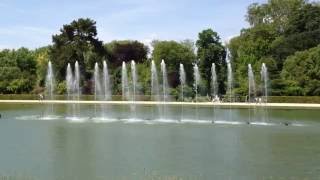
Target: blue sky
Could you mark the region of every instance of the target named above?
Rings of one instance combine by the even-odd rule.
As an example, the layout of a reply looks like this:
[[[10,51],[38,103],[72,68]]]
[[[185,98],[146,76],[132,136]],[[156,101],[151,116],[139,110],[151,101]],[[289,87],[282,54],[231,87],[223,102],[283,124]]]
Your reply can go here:
[[[72,20],[83,17],[88,17],[93,19],[97,22],[98,38],[106,42],[116,39],[136,39],[148,44],[152,39],[175,40],[191,39],[196,40],[198,32],[206,28],[211,28],[219,33],[223,41],[224,41],[235,35],[239,34],[240,29],[248,26],[245,20],[245,16],[248,5],[254,2],[265,2],[265,0],[232,0],[228,1],[224,0],[91,0],[30,0],[26,1],[22,0],[0,0],[0,49],[7,48],[17,48],[22,46],[30,48],[35,48],[51,44],[51,36],[58,33],[63,24],[71,23]]]

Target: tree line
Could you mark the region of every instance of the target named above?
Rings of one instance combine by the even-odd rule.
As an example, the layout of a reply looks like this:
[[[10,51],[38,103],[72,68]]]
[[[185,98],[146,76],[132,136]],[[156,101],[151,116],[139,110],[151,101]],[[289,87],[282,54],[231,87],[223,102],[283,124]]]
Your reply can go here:
[[[121,94],[121,63],[135,60],[137,65],[139,81],[139,89],[142,94],[150,94],[150,63],[152,58],[159,67],[162,59],[166,62],[168,73],[168,79],[172,95],[179,98],[179,63],[184,64],[187,77],[187,86],[185,90],[186,96],[193,96],[193,64],[197,63],[200,69],[202,79],[199,90],[202,95],[211,94],[211,64],[215,62],[218,79],[219,94],[226,94],[226,58],[230,59],[234,74],[234,95],[246,95],[248,91],[248,74],[247,64],[252,64],[257,84],[261,84],[260,70],[262,62],[267,65],[270,77],[270,95],[320,95],[320,4],[304,0],[270,0],[261,4],[256,3],[249,5],[246,18],[251,27],[242,29],[239,36],[232,38],[229,43],[223,44],[217,32],[207,28],[199,33],[197,40],[171,41],[153,40],[152,45],[152,53],[149,47],[136,40],[124,40],[105,43],[99,39],[95,21],[87,18],[81,18],[73,21],[69,24],[63,25],[58,34],[53,35],[51,45],[33,50],[22,48],[10,50],[6,49],[0,51],[0,94],[38,93],[44,91],[45,77],[48,61],[52,62],[56,79],[55,84],[56,94],[64,94],[66,90],[66,84],[65,80],[67,63],[74,64],[77,60],[80,66],[82,90],[84,94],[92,94],[92,79],[95,61],[101,64],[105,60],[108,64],[109,70],[112,77],[112,94]],[[227,48],[231,52],[227,58]],[[258,87],[257,95],[261,93]]]

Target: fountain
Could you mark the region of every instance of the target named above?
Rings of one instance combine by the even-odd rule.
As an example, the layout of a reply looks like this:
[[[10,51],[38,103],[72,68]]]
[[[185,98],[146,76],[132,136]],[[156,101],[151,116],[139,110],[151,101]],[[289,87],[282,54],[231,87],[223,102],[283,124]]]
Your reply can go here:
[[[160,101],[159,94],[160,96],[159,84],[158,75],[157,71],[156,66],[153,60],[151,62],[151,100],[154,101],[158,102]],[[160,117],[161,113],[161,109],[159,103],[157,103],[157,107],[159,115]],[[153,115],[154,117],[154,113],[153,111]]]
[[[103,66],[102,83],[103,99],[104,101],[108,101],[111,100],[111,87],[110,78],[106,61],[103,61]],[[110,111],[111,113],[109,105],[105,104],[104,104],[100,106],[102,106],[102,117],[105,118],[107,114],[110,116],[109,112],[110,114]]]
[[[166,65],[164,61],[165,60],[162,60],[160,65],[161,65],[162,81],[162,94],[163,96],[162,103],[163,101],[162,112],[163,110],[162,115],[162,119],[168,119],[166,118],[168,110],[167,109],[167,105],[166,107],[165,103],[168,99],[168,88],[169,90],[168,80],[167,76]]]
[[[66,76],[67,96],[67,100],[73,100],[73,75],[70,63],[68,63],[67,68]],[[68,115],[71,115],[71,108],[69,105],[68,108]],[[74,109],[73,106],[75,105],[72,105],[72,111]],[[72,114],[74,114],[73,112]]]
[[[261,72],[262,89],[262,94],[263,98],[262,102],[263,101],[265,105],[263,109],[264,113],[263,118],[263,122],[269,121],[268,120],[268,110],[266,105],[268,101],[268,71],[265,63],[262,63]]]
[[[194,82],[195,98],[195,102],[197,102],[198,98],[198,88],[200,81],[200,74],[199,69],[197,64],[194,64],[193,69],[194,73],[193,71],[194,75]]]
[[[215,63],[212,63],[211,70],[211,94],[213,101],[214,102],[219,101],[218,94],[218,88],[217,77]],[[216,108],[214,103],[213,108],[213,121],[211,122],[214,122],[216,118],[216,112],[215,114]]]
[[[247,102],[250,103],[254,101],[255,101],[256,93],[255,84],[255,80],[254,75],[251,64],[248,64],[248,97]],[[249,112],[249,121],[248,123],[252,122],[251,117],[251,107],[250,105],[248,110]],[[254,108],[254,114],[255,112],[255,106]]]
[[[215,63],[212,63],[211,70],[211,94],[215,101],[216,99],[217,101],[218,91],[218,86],[217,77]]]
[[[232,71],[231,62],[227,62],[227,74],[228,72],[227,77],[227,93],[229,97],[229,101],[231,104],[233,96],[232,90],[233,88],[233,75]]]
[[[102,91],[101,86],[100,73],[98,64],[96,61],[94,68],[94,97],[95,101],[101,100]],[[97,104],[95,104],[95,114],[97,118]],[[103,112],[103,108],[101,103],[100,106],[101,112]],[[103,118],[103,113],[102,116]]]
[[[107,65],[106,61],[103,61],[103,83],[102,81],[104,96],[104,100],[111,100],[111,94],[110,79]]]
[[[70,107],[68,107],[68,114],[72,116],[71,119],[72,120],[76,120],[80,112],[80,105],[77,101],[81,100],[80,99],[80,74],[78,61],[76,61],[75,65],[75,69],[74,76],[69,62],[67,66],[66,80],[67,90],[67,99],[70,100],[74,101],[72,104],[72,113],[70,113]]]
[[[268,71],[266,66],[265,63],[262,63],[261,72],[261,80],[263,84],[262,88],[263,98],[264,96],[263,102],[266,103],[268,102]]]
[[[198,87],[201,79],[200,78],[200,74],[199,69],[197,64],[195,62],[193,69],[194,73],[193,71],[194,75],[194,83],[195,97],[195,101],[197,104],[198,96]],[[200,119],[198,117],[198,106],[196,103],[196,120]]]
[[[181,100],[183,103],[184,99],[184,87],[186,83],[186,76],[183,64],[181,63],[180,62],[179,69],[179,76],[181,92],[180,91],[181,96]],[[184,111],[182,103],[181,106],[181,119],[180,117],[181,121],[184,117]]]
[[[181,101],[184,101],[184,89],[186,82],[186,76],[183,64],[180,63],[179,70],[179,77],[181,89],[181,94],[180,92],[181,96]]]
[[[131,109],[133,113],[133,118],[136,119],[136,106],[135,102],[136,100],[137,84],[137,78],[138,80],[136,69],[135,61],[133,59],[131,62],[131,69],[132,85],[132,100]]]
[[[48,62],[48,63],[46,79],[45,83],[45,87],[46,91],[45,98],[47,100],[54,100],[54,76],[51,61]],[[53,116],[54,114],[53,104],[50,104],[46,106],[46,110],[43,118],[49,118]]]
[[[248,64],[248,103],[249,103],[255,100],[256,92],[255,85],[255,81],[253,72],[251,64]]]
[[[121,84],[122,86],[122,100],[125,101],[130,100],[130,91],[128,83],[128,78],[126,64],[124,61],[122,64]]]
[[[74,81],[74,90],[75,94],[74,96],[74,100],[77,101],[75,104],[75,106],[74,117],[78,116],[80,113],[80,104],[77,102],[80,100],[81,91],[80,90],[80,71],[78,61],[76,61],[75,64]]]

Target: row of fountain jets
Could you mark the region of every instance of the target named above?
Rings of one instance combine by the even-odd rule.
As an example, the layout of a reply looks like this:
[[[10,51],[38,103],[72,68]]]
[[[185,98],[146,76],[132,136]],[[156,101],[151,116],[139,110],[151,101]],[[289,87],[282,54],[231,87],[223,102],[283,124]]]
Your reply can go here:
[[[161,69],[162,81],[160,88],[157,69],[154,61],[151,61],[151,100],[156,101],[169,101],[169,88],[165,61],[162,60],[160,65]],[[111,85],[110,78],[106,61],[103,61],[102,75],[98,63],[95,63],[93,81],[94,79],[94,95],[96,101],[102,100],[107,101],[111,100]],[[136,101],[138,78],[135,61],[131,60],[131,82],[129,82],[127,69],[125,61],[122,64],[121,82],[122,88],[122,101]],[[75,61],[74,70],[73,72],[69,62],[67,66],[66,77],[66,85],[68,100],[79,101],[81,93],[80,80],[80,73],[78,61]],[[50,100],[54,100],[54,75],[51,62],[49,60],[46,81],[46,90],[48,95],[46,99]],[[248,103],[256,96],[256,88],[254,75],[251,64],[248,64]],[[268,73],[266,65],[263,62],[261,69],[261,79],[263,83],[262,90],[264,101],[267,102],[268,90]],[[218,84],[215,64],[212,62],[211,73],[211,94],[213,98],[218,98]],[[229,98],[229,102],[232,102],[233,77],[231,63],[227,62],[227,93]],[[199,84],[201,80],[199,69],[197,64],[194,64],[193,68],[195,100],[197,102]],[[186,85],[186,74],[184,69],[184,65],[180,63],[179,72],[179,76],[181,91],[180,93],[182,102],[184,99],[184,89]]]

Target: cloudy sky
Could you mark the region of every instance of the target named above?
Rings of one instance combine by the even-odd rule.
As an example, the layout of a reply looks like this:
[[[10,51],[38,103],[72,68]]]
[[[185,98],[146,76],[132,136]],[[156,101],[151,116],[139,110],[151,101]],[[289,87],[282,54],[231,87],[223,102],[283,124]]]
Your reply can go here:
[[[97,23],[98,33],[98,38],[106,42],[116,39],[136,39],[147,43],[153,39],[174,40],[193,39],[197,39],[197,33],[206,28],[211,28],[218,32],[222,39],[224,41],[235,35],[239,34],[240,29],[248,26],[245,20],[246,9],[252,2],[265,2],[265,0],[91,0],[30,0],[26,1],[22,0],[0,0],[0,49],[7,48],[17,48],[22,46],[30,48],[35,48],[50,44],[52,34],[58,33],[63,24],[66,24],[77,18],[86,17],[94,19]]]

